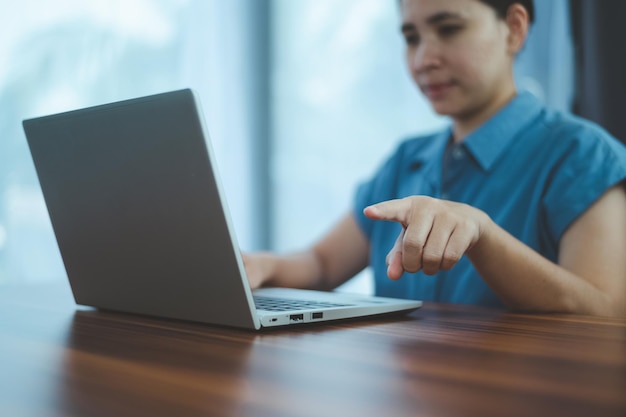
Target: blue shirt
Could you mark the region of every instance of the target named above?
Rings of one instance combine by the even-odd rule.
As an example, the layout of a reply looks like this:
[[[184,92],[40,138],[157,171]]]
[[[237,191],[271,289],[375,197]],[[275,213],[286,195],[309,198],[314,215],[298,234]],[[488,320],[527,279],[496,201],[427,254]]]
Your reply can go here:
[[[363,215],[363,208],[378,202],[415,195],[425,195],[465,203],[484,211],[500,226],[551,261],[557,261],[560,240],[565,230],[609,188],[626,178],[626,148],[597,125],[574,116],[546,109],[538,99],[528,93],[522,93],[459,144],[451,144],[451,129],[405,141],[370,180],[358,187],[353,210],[358,223],[370,242],[370,262],[374,272],[376,295],[502,307],[503,303],[480,277],[466,256],[452,269],[430,277],[420,272],[414,274],[406,273],[397,282],[388,279],[385,258],[402,228],[396,222],[372,221]]]

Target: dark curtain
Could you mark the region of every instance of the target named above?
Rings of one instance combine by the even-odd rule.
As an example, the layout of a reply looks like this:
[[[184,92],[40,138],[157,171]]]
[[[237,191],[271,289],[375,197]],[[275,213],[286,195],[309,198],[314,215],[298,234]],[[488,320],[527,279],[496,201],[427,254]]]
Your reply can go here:
[[[626,0],[570,0],[572,24],[572,33],[575,47],[576,65],[576,85],[573,111],[578,114],[601,125],[623,142],[626,143],[626,35]]]

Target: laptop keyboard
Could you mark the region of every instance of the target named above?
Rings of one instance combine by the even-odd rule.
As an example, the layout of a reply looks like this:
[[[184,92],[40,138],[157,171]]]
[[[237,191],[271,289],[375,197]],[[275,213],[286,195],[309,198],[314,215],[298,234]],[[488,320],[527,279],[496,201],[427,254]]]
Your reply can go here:
[[[351,305],[349,304],[344,304],[306,300],[298,300],[277,298],[258,296],[254,296],[255,305],[257,309],[271,311],[285,311],[322,308],[343,307]]]

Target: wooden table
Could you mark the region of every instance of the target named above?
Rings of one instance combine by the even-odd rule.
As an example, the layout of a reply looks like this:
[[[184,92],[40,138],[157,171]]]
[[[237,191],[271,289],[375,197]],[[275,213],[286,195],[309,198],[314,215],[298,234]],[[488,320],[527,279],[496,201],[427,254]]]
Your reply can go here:
[[[426,303],[424,308],[400,319],[377,319],[300,327],[259,333],[77,308],[66,285],[0,288],[0,416],[108,416],[270,416],[274,417],[373,416],[626,416],[626,321],[578,316],[513,314],[473,307]]]

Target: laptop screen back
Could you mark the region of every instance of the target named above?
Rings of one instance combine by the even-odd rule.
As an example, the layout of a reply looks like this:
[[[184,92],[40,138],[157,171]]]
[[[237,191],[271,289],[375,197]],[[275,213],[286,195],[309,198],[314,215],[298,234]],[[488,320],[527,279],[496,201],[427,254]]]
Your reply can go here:
[[[211,161],[193,94],[189,89],[24,121],[25,131],[65,266],[77,303],[109,309],[213,323],[218,316],[221,324],[253,328],[259,325],[251,309],[251,293],[245,282],[245,276],[230,222],[220,200],[220,189],[211,167]]]

